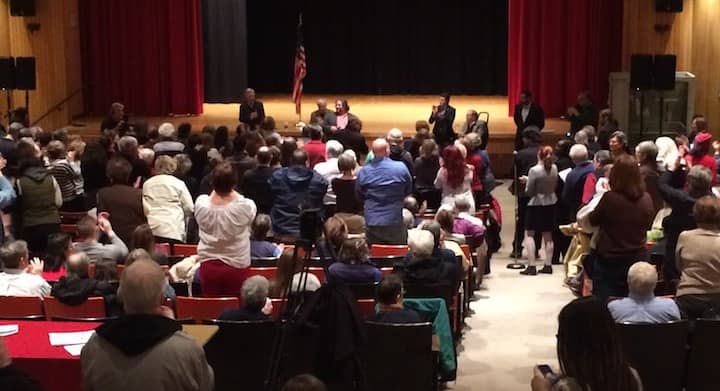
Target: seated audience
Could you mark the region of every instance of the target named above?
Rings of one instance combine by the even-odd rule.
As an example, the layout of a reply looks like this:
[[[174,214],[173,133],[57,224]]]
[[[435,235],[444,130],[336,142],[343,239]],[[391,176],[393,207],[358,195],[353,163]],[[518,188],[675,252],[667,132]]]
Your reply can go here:
[[[574,300],[564,307],[558,316],[557,353],[561,372],[557,373],[559,380],[553,380],[552,376],[544,375],[536,366],[531,385],[532,391],[619,390],[642,391],[642,382],[638,374],[628,363],[625,358],[615,324],[605,302],[594,297],[585,297]]]
[[[256,168],[245,171],[240,187],[242,195],[254,201],[258,209],[258,213],[270,214],[273,204],[273,196],[271,187],[269,181],[275,169],[270,165],[272,158],[272,154],[270,148],[264,146],[259,148],[256,156],[258,164]]]
[[[416,198],[412,195],[408,195],[403,202],[403,223],[407,229],[411,229],[417,227],[422,221],[424,217],[418,217],[422,209],[420,204]]]
[[[14,366],[3,337],[0,337],[0,389],[4,390],[21,391],[43,391],[44,389],[38,382],[28,375],[18,369]],[[293,388],[290,390],[301,390],[299,389]],[[318,389],[324,391],[324,388]]]
[[[304,273],[302,263],[299,258],[295,263],[293,257],[294,249],[285,249],[278,260],[276,274],[270,281],[270,297],[275,298],[282,298],[287,288],[289,295],[299,294],[305,292],[313,292],[320,288],[321,283],[317,277],[311,273]],[[298,257],[302,256],[298,253]]]
[[[89,257],[84,253],[79,252],[70,256],[67,263],[67,276],[61,277],[59,281],[52,287],[51,295],[64,304],[73,306],[82,304],[90,297],[104,297],[107,303],[115,300],[116,289],[104,281],[99,281],[90,277],[88,273],[90,262]]]
[[[325,391],[328,389],[323,382],[314,376],[310,374],[302,374],[294,377],[288,380],[282,387],[281,391]]]
[[[340,170],[338,161],[340,156],[343,152],[343,147],[337,140],[330,140],[325,145],[325,150],[324,152],[325,160],[316,164],[311,167],[327,181],[329,185],[323,201],[326,210],[335,212],[336,208],[336,194],[332,186],[334,179],[341,176],[342,174]],[[307,151],[307,144],[305,147]]]
[[[35,258],[30,261],[28,248],[26,242],[21,240],[14,241],[5,243],[0,249],[0,258],[3,268],[0,274],[0,296],[44,296],[50,294],[51,288],[49,284],[41,277],[43,269],[43,262]]]
[[[435,220],[440,226],[442,230],[441,236],[442,238],[441,247],[452,252],[455,257],[460,257],[462,261],[462,267],[464,272],[467,272],[472,263],[460,246],[461,245],[466,243],[465,235],[458,233],[454,233],[454,223],[457,219],[452,211],[446,209],[442,209],[435,215]]]
[[[465,197],[455,198],[455,208],[458,212],[454,219],[452,232],[454,233],[472,237],[475,244],[479,246],[483,241],[485,233],[485,227],[483,221],[470,212],[470,205]]]
[[[329,260],[333,259],[337,260],[340,252],[346,239],[348,238],[348,228],[344,220],[336,216],[327,218],[324,224],[324,228],[322,238],[320,239],[315,247],[315,255],[325,258]]]
[[[435,255],[436,247],[432,232],[422,229],[408,231],[408,244],[411,255],[410,261],[403,264],[401,268],[395,270],[402,278],[405,283],[409,283],[432,286],[448,286],[457,287],[459,273],[455,265],[445,262],[439,257]]]
[[[218,319],[220,320],[239,321],[256,321],[269,320],[272,313],[272,304],[268,297],[269,293],[269,281],[263,276],[256,275],[250,277],[244,281],[241,290],[241,299],[242,306],[237,309],[227,309],[223,310]]]
[[[66,262],[68,258],[73,252],[74,250],[71,236],[65,233],[54,233],[49,235],[47,249],[44,258],[44,270],[41,276],[47,281],[56,281],[66,275]]]
[[[251,225],[256,215],[256,207],[253,201],[234,191],[236,184],[235,176],[230,163],[224,162],[217,165],[212,172],[212,180],[213,192],[209,195],[202,195],[196,200],[195,216],[199,229],[198,259],[202,262],[199,270],[203,293],[208,296],[236,296],[244,280],[248,277],[247,270],[251,263],[251,254],[250,235]]]
[[[107,213],[107,217],[118,236],[125,243],[129,243],[132,233],[137,226],[147,223],[143,206],[143,194],[142,189],[132,187],[129,181],[130,179],[131,168],[130,164],[125,158],[113,158],[107,164],[107,176],[110,182],[110,186],[101,188],[97,193],[97,210],[98,214]]]
[[[119,294],[126,314],[118,319],[109,321],[98,327],[83,349],[80,358],[83,390],[127,391],[143,389],[161,391],[212,391],[214,384],[213,370],[208,364],[202,347],[191,337],[182,332],[182,327],[174,318],[172,310],[162,304],[165,275],[160,266],[153,262],[140,260],[125,268],[120,285]]]
[[[152,257],[159,265],[168,265],[168,259],[167,254],[157,251],[155,241],[152,230],[148,224],[143,224],[136,227],[131,236],[129,250],[142,249],[152,256]]]
[[[173,176],[177,167],[174,159],[167,156],[161,156],[156,159],[155,166],[156,175],[146,181],[142,187],[144,208],[148,222],[158,243],[184,243],[186,236],[186,218],[192,214],[194,209],[192,198],[185,184]]]
[[[468,165],[459,148],[455,146],[447,146],[442,153],[441,167],[438,172],[434,182],[435,188],[442,190],[442,199],[441,204],[453,208],[456,197],[465,197],[471,205],[470,212],[474,213],[475,209],[475,205],[471,187],[474,176],[474,171],[473,167]]]
[[[132,167],[130,179],[131,183],[136,184],[143,184],[151,175],[151,165],[139,157],[139,144],[137,138],[130,136],[124,136],[119,139],[117,143],[117,155],[128,160]]]
[[[153,145],[153,150],[158,157],[163,155],[173,157],[184,152],[186,146],[181,142],[177,141],[177,133],[173,124],[169,123],[163,123],[158,127],[159,141]]]
[[[133,263],[137,261],[147,261],[157,263],[148,252],[143,249],[135,249],[129,253],[125,261],[125,268],[129,267]],[[176,297],[175,289],[169,284],[168,278],[165,282],[164,293],[164,298],[174,301]]]
[[[51,141],[48,145],[46,154],[49,162],[49,170],[55,179],[61,191],[63,204],[60,210],[70,212],[79,212],[86,211],[84,196],[83,179],[80,166],[72,163],[68,160],[66,148],[64,144],[60,141]]]
[[[325,161],[325,153],[326,145],[322,140],[323,136],[322,127],[311,127],[310,134],[310,140],[303,147],[306,152],[308,156],[308,161],[307,165],[312,168],[317,164]]]
[[[387,157],[389,153],[389,147],[386,139],[376,139],[373,144],[374,159],[359,171],[356,188],[360,200],[364,202],[364,214],[366,222],[366,238],[370,244],[404,244],[407,240],[407,230],[403,227],[402,210],[403,199],[412,191],[412,177],[404,164],[394,161]]]
[[[268,240],[267,236],[270,229],[271,223],[270,217],[266,214],[258,214],[253,221],[252,226],[252,231],[250,240],[251,258],[275,258],[280,256],[282,249],[276,244]]]
[[[292,160],[293,154],[298,148],[297,140],[292,137],[285,137],[279,147],[281,154],[280,162],[282,167],[288,167],[292,164]]]
[[[299,216],[302,209],[322,208],[323,200],[327,190],[328,183],[321,175],[307,167],[307,153],[302,150],[295,150],[292,155],[292,165],[275,171],[270,180],[273,197],[273,206],[271,212],[272,228],[277,238],[291,240],[299,236],[300,231]]]
[[[84,252],[89,257],[91,262],[96,262],[101,259],[110,259],[120,262],[128,253],[128,249],[126,245],[114,232],[112,226],[108,220],[101,215],[97,220],[91,216],[85,216],[77,224],[78,237],[73,249],[77,252]],[[109,244],[103,244],[99,242],[101,232],[107,236],[111,243]]]
[[[190,174],[192,167],[192,162],[190,158],[187,154],[182,153],[175,155],[175,159],[177,164],[177,168],[174,174],[176,177],[184,182],[187,188],[190,193],[193,200],[196,199],[199,194],[200,189],[200,185],[199,181]]]
[[[418,323],[422,321],[420,315],[413,310],[403,309],[403,281],[399,276],[392,274],[384,277],[377,287],[377,301],[379,304],[379,311],[367,319],[375,322],[395,324]]]
[[[680,281],[677,288],[676,299],[683,317],[687,319],[706,318],[716,318],[720,316],[720,199],[709,196],[698,198],[693,207],[693,214],[698,228],[680,233],[677,245],[677,264],[680,274]]]
[[[619,323],[662,323],[681,319],[677,304],[672,299],[655,297],[654,293],[658,278],[657,271],[654,266],[646,262],[636,262],[628,271],[628,277],[629,297],[609,302],[608,307],[615,321]]]
[[[330,180],[330,187],[335,195],[336,199],[336,213],[341,213],[358,215],[363,213],[363,203],[359,200],[355,189],[356,187],[357,176],[355,174],[357,163],[355,156],[351,153],[346,151],[340,155],[337,161],[338,170],[342,173]]]
[[[613,164],[613,159],[609,150],[601,150],[596,153],[592,162],[592,171],[586,175],[583,186],[582,195],[582,201],[581,205],[585,205],[589,203],[592,198],[596,195],[598,183],[603,179],[607,180],[608,176]]]
[[[361,238],[351,238],[344,241],[338,256],[339,261],[332,264],[328,267],[327,282],[339,282],[349,284],[369,283],[378,282],[382,279],[382,274],[378,268],[371,264],[369,259],[370,251],[365,240]]]

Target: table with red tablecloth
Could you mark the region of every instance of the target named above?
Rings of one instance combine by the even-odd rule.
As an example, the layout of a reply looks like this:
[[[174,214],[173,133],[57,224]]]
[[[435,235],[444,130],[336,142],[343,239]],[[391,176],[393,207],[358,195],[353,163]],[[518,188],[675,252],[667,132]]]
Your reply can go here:
[[[18,369],[26,373],[39,382],[49,391],[75,391],[80,390],[81,379],[80,356],[73,357],[61,346],[50,346],[49,332],[72,332],[94,330],[100,323],[76,322],[27,321],[0,321],[0,325],[18,324],[19,328],[19,333],[4,338],[9,354],[13,361],[13,365]]]

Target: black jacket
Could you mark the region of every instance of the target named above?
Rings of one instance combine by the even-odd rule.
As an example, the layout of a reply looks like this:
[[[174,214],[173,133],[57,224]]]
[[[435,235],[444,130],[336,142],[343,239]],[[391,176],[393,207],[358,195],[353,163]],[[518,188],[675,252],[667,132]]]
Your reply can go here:
[[[268,166],[258,166],[257,168],[249,170],[245,172],[240,186],[242,195],[254,201],[257,207],[257,213],[269,214],[273,205],[273,197],[270,185],[269,180],[273,173],[274,169]]]
[[[241,104],[239,111],[239,121],[244,123],[252,130],[256,129],[262,122],[265,117],[264,106],[262,102],[257,99],[251,107],[248,103]],[[251,113],[256,112],[257,116],[253,119],[251,119]]]
[[[143,353],[182,329],[181,325],[178,321],[157,315],[128,315],[105,323],[96,328],[96,333],[114,346],[128,356],[136,356]]]
[[[116,287],[105,282],[96,280],[92,278],[75,278],[61,277],[59,281],[52,287],[51,295],[59,300],[63,304],[74,306],[82,304],[90,297],[103,297],[105,300],[105,305],[108,315],[116,315],[121,313],[121,307],[117,297]]]
[[[533,143],[518,151],[517,155],[515,157],[515,164],[517,168],[517,175],[516,180],[522,176],[528,176],[530,168],[531,168],[537,164],[538,160],[537,156],[539,148],[539,145]],[[518,185],[519,192],[519,197],[525,197],[525,186],[521,185]]]
[[[269,316],[262,313],[260,309],[256,309],[243,306],[243,307],[235,309],[230,308],[223,310],[219,317],[220,320],[239,321],[259,321],[272,320]]]
[[[530,126],[536,126],[541,131],[545,125],[545,115],[543,109],[538,105],[532,102],[528,115],[524,121],[522,117],[522,105],[518,103],[515,107],[514,114],[514,121],[516,126],[515,149],[519,151],[523,147],[522,138],[522,134],[523,130]]]
[[[599,111],[597,107],[591,104],[587,106],[575,106],[575,107],[581,115],[575,116],[571,116],[570,119],[571,127],[570,132],[574,137],[574,134],[585,126],[589,125],[597,128],[599,117]]]
[[[335,139],[342,144],[345,150],[353,150],[358,156],[358,161],[360,161],[361,157],[367,156],[369,150],[364,137],[360,132],[348,129],[336,131],[329,139]]]
[[[441,148],[455,141],[456,135],[453,129],[453,124],[456,113],[456,109],[448,105],[445,111],[445,115],[442,117],[436,116],[432,114],[429,119],[429,123],[434,125],[432,132],[436,142]]]

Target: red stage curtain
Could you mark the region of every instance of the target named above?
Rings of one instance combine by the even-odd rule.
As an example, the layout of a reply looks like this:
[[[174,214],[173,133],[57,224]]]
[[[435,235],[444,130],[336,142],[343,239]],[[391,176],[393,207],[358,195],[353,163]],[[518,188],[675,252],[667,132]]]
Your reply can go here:
[[[112,102],[117,101],[125,103],[127,112],[148,115],[166,115],[170,113],[202,113],[203,95],[203,77],[201,43],[200,0],[80,0],[80,11],[83,53],[83,74],[86,85],[85,104],[87,113],[104,114]]]
[[[578,92],[585,89],[590,90],[596,104],[601,107],[606,107],[609,84],[609,73],[621,70],[623,15],[623,0],[509,0],[508,88],[509,109],[511,116],[522,88],[532,90],[536,102],[542,105],[547,116],[559,116],[564,114],[568,106],[574,104]]]

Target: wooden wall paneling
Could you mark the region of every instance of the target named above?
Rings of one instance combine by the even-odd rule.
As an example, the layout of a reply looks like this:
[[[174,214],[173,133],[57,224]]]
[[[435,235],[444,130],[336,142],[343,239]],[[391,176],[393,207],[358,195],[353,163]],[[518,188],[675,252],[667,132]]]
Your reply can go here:
[[[8,0],[0,0],[0,57],[10,56],[10,45],[8,21],[9,15]],[[6,102],[6,95],[3,90],[0,94],[0,123],[7,124],[7,120],[6,116],[8,109]]]
[[[82,88],[83,81],[82,80],[81,49],[79,15],[79,0],[63,0],[64,6],[64,20],[63,24],[64,28],[65,48],[66,74],[66,86],[67,94],[70,94]],[[82,92],[67,103],[68,114],[70,118],[80,115],[84,112],[83,96]]]
[[[709,125],[716,138],[720,136],[720,71],[720,34],[718,34],[717,23],[720,17],[720,0],[695,0],[695,15],[693,23],[693,67],[692,71],[696,76],[696,111],[705,115],[709,121]]]

